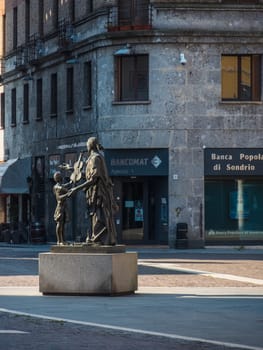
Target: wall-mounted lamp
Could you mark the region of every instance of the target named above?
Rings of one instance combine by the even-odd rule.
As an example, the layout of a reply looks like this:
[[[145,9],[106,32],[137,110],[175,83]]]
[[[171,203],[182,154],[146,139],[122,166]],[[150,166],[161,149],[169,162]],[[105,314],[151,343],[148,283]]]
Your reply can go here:
[[[81,37],[81,33],[74,33],[69,36],[69,37],[72,42],[75,43],[79,41],[80,41]]]
[[[33,76],[30,74],[32,73],[25,75],[22,79],[25,81],[29,81],[33,80]]]
[[[184,65],[188,62],[187,61],[185,57],[184,53],[180,53],[180,62],[183,66]]]
[[[76,57],[71,57],[66,60],[66,64],[75,64],[79,63],[79,59]]]
[[[119,49],[113,54],[116,56],[127,55],[131,55],[133,53],[133,49],[130,44],[127,44],[126,46]]]

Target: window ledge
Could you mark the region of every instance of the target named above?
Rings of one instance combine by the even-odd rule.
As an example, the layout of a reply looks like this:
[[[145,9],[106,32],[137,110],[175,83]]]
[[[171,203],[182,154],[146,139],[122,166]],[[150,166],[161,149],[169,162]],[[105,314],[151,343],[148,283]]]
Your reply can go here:
[[[133,31],[146,30],[150,30],[152,29],[152,25],[150,24],[143,24],[141,25],[126,25],[112,26],[108,26],[108,30],[109,32],[124,31]]]
[[[55,113],[51,114],[50,113],[50,118],[56,118],[57,116],[57,114]]]
[[[262,105],[263,103],[262,101],[220,101],[219,103],[223,105],[242,105],[246,104],[251,105]]]
[[[82,109],[84,110],[88,110],[92,109],[92,106],[90,105],[86,105],[88,106],[83,106]]]
[[[36,117],[35,120],[38,121],[42,121],[44,119],[41,117]]]
[[[142,105],[146,105],[151,103],[151,101],[149,100],[145,101],[113,101],[112,104],[115,105],[136,105],[134,104],[139,105],[139,104]]]
[[[70,110],[66,110],[66,113],[67,115],[72,114],[74,113],[73,109],[68,109]]]

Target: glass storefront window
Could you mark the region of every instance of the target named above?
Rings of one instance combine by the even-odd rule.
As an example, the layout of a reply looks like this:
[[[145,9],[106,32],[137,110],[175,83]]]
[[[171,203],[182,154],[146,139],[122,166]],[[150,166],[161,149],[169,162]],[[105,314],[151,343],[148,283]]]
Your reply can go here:
[[[263,181],[258,181],[243,179],[233,179],[229,180],[206,180],[205,187],[205,227],[206,241],[250,241],[254,241],[263,240],[263,222],[262,218],[263,210]]]

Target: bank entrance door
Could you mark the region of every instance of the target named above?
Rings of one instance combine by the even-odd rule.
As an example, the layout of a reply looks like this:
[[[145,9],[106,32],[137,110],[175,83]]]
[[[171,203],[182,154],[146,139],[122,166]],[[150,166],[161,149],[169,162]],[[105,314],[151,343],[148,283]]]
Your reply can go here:
[[[116,216],[117,230],[118,236],[117,238],[119,243],[130,244],[153,244],[160,243],[167,244],[168,240],[168,212],[167,189],[167,177],[141,177],[131,178],[114,178],[114,186],[115,194],[119,207],[119,211]]]
[[[122,211],[122,237],[121,237],[123,241],[142,241],[146,238],[144,237],[146,228],[145,225],[145,195],[146,189],[143,182],[123,182],[122,186],[123,188],[123,192],[122,204],[123,202]]]

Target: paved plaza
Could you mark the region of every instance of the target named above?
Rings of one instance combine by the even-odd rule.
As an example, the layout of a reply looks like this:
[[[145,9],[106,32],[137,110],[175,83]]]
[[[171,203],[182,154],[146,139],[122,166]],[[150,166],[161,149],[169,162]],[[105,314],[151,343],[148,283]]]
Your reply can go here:
[[[213,350],[222,349],[263,349],[263,247],[208,247],[198,250],[169,249],[165,247],[128,247],[128,251],[138,251],[138,289],[134,295],[120,296],[43,296],[38,290],[38,253],[51,250],[49,245],[13,246],[3,244],[0,248],[0,349],[113,349],[177,349],[182,350],[205,349]]]

